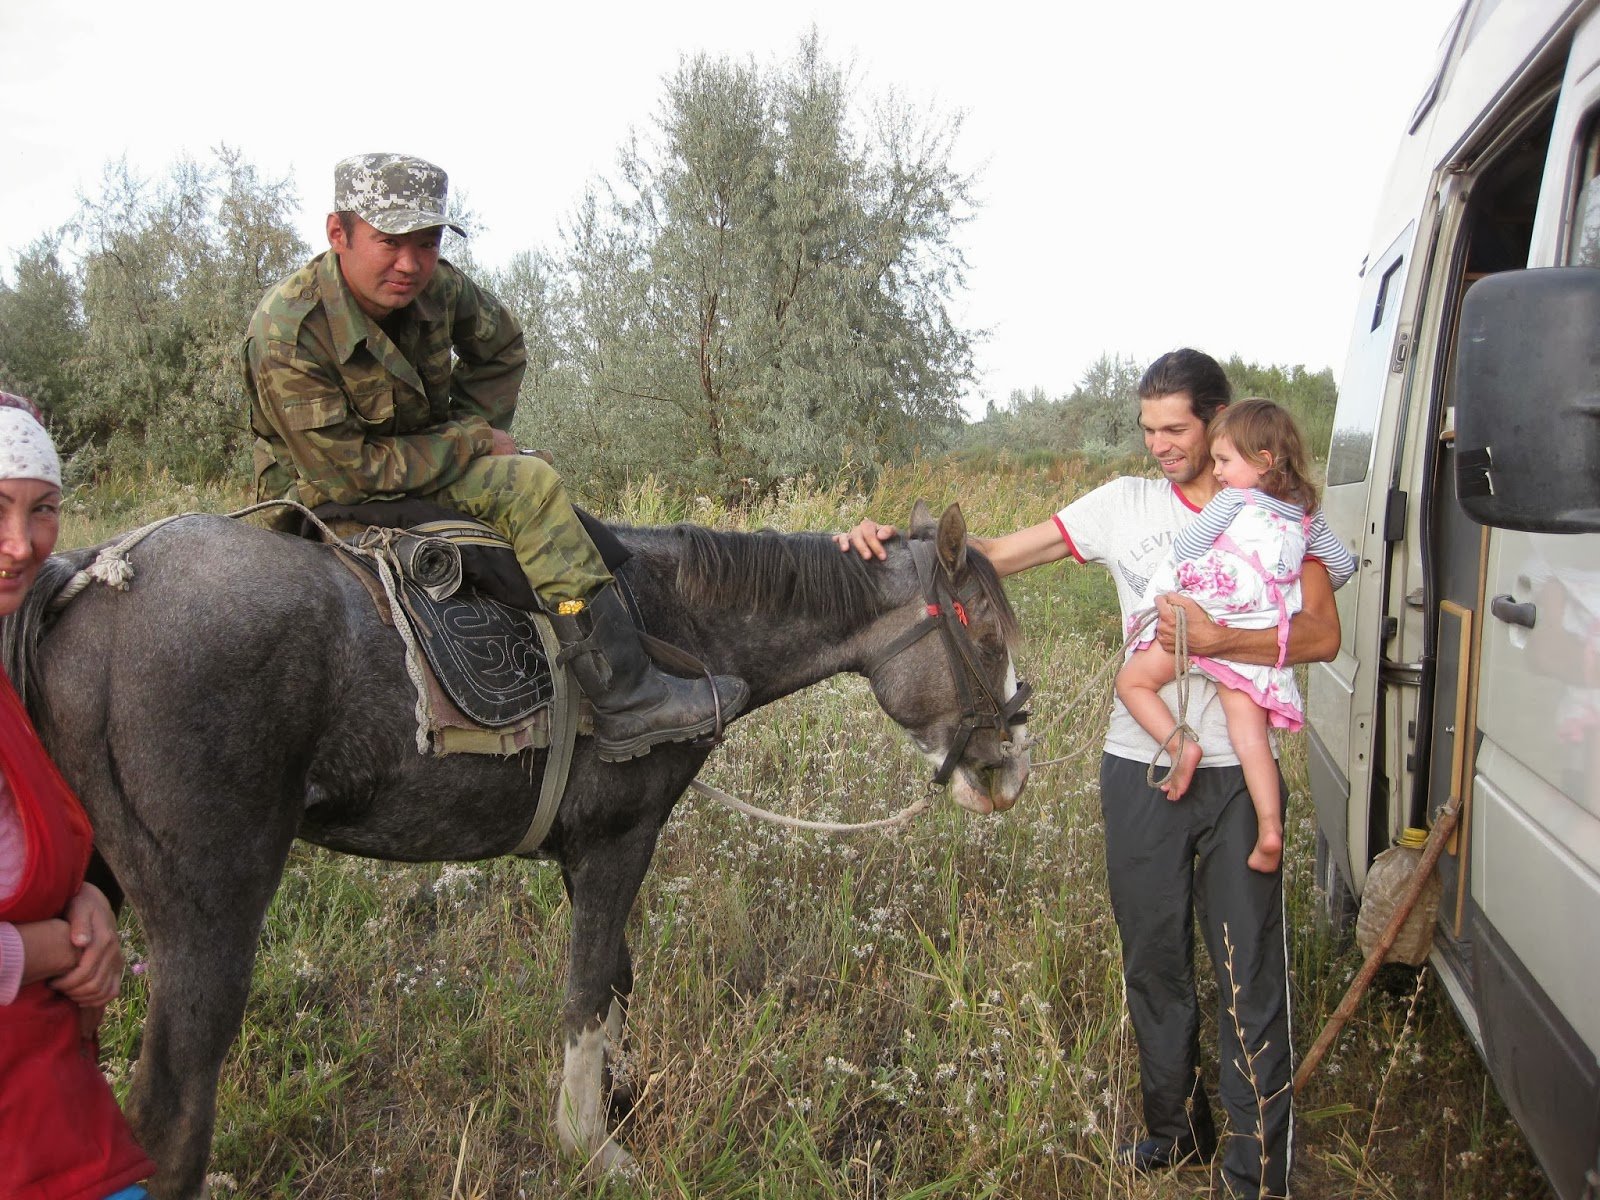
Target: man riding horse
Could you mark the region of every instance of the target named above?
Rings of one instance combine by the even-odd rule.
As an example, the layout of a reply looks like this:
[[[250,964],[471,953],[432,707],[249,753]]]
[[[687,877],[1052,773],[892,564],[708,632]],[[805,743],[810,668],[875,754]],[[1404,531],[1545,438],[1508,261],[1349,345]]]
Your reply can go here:
[[[648,659],[605,563],[574,511],[558,475],[542,458],[521,454],[509,430],[526,362],[523,333],[512,311],[439,255],[443,228],[465,232],[446,218],[447,175],[429,162],[400,154],[367,154],[344,159],[335,168],[334,210],[325,221],[330,248],[265,294],[251,319],[243,351],[245,378],[251,401],[257,499],[295,499],[308,507],[416,497],[491,524],[508,538],[571,663],[580,686],[594,707],[600,757],[616,762],[647,753],[655,743],[699,738],[741,710],[749,699],[745,681],[732,676],[688,680],[662,674]]]

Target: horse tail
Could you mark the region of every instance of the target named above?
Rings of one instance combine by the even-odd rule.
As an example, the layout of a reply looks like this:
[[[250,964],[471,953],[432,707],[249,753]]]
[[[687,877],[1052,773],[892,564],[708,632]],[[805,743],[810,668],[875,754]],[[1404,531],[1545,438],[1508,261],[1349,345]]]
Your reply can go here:
[[[54,555],[41,564],[38,574],[18,610],[0,620],[0,662],[25,706],[31,693],[37,692],[37,648],[58,613],[51,606],[56,597],[74,577],[92,561],[100,547],[91,547]]]

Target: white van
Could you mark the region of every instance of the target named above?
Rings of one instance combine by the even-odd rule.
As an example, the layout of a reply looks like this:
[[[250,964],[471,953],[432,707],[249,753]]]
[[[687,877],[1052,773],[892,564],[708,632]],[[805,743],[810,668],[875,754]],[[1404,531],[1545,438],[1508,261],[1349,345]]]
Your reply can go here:
[[[1336,661],[1312,667],[1308,706],[1319,879],[1335,919],[1347,919],[1374,857],[1410,826],[1427,826],[1452,795],[1462,797],[1461,822],[1440,867],[1444,888],[1431,960],[1510,1108],[1562,1200],[1600,1197],[1600,4],[1595,0],[1468,0],[1443,39],[1438,67],[1406,128],[1363,267],[1362,299],[1341,387],[1328,465],[1326,516],[1360,561],[1356,578],[1338,594],[1344,641]]]

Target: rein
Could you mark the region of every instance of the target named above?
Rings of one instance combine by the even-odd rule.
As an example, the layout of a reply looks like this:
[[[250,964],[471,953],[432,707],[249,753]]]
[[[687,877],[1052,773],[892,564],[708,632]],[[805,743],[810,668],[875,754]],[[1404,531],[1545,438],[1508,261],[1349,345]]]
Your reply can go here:
[[[887,829],[907,823],[932,807],[933,802],[929,795],[923,796],[890,817],[856,823],[814,821],[780,814],[748,803],[714,786],[695,779],[689,784],[694,790],[744,815],[788,828],[825,833],[846,833]],[[930,783],[927,792],[932,793],[933,787]]]
[[[1153,787],[1160,787],[1170,775],[1170,769],[1163,778],[1156,776],[1160,755],[1177,738],[1177,746],[1171,757],[1174,765],[1182,751],[1185,739],[1198,741],[1198,736],[1187,722],[1190,686],[1187,643],[1187,612],[1180,606],[1175,606],[1175,680],[1178,690],[1177,726],[1158,750],[1147,770],[1147,782]],[[1044,735],[1072,714],[1084,700],[1101,690],[1123,664],[1128,651],[1157,619],[1159,611],[1153,607],[1143,611],[1135,618],[1125,641],[1093,673],[1083,687],[1064,704],[1057,715],[1040,732]],[[1100,730],[1096,728],[1089,737],[1063,755],[1032,764],[1033,771],[1075,761],[1102,741]]]
[[[1180,758],[1187,744],[1193,742],[1198,744],[1199,736],[1187,722],[1190,691],[1189,658],[1187,635],[1187,613],[1182,607],[1174,606],[1174,645],[1175,681],[1177,685],[1177,706],[1175,727],[1158,749],[1147,768],[1147,784],[1154,789],[1164,787],[1178,769]],[[1170,765],[1164,773],[1159,773],[1159,760],[1163,752],[1169,753]]]

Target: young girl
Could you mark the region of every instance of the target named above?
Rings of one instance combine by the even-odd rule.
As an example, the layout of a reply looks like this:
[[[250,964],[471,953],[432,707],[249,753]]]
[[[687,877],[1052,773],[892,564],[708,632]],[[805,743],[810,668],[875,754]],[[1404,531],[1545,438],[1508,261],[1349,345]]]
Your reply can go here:
[[[1233,750],[1239,759],[1257,818],[1258,834],[1247,865],[1264,873],[1279,869],[1283,831],[1279,778],[1267,727],[1298,730],[1303,723],[1303,707],[1292,669],[1283,665],[1290,619],[1301,607],[1300,571],[1307,552],[1324,564],[1336,589],[1354,573],[1355,560],[1329,529],[1317,508],[1317,490],[1308,478],[1303,440],[1289,413],[1265,399],[1244,399],[1222,410],[1208,428],[1215,478],[1225,486],[1174,543],[1173,557],[1151,579],[1142,600],[1149,607],[1160,595],[1178,590],[1194,599],[1221,625],[1278,629],[1279,660],[1271,667],[1192,657],[1192,665],[1217,683]],[[1117,693],[1135,720],[1165,748],[1176,738],[1181,745],[1162,789],[1172,801],[1184,795],[1202,755],[1198,743],[1179,727],[1158,690],[1175,677],[1175,658],[1154,641],[1154,627],[1146,632],[1117,677]]]
[[[132,1138],[95,1058],[95,1033],[105,1004],[116,995],[123,963],[112,913],[104,895],[83,880],[92,837],[87,816],[48,756],[8,678],[0,671],[0,1196],[8,1200],[128,1200],[147,1195],[137,1184],[155,1169]],[[60,494],[59,458],[30,405],[0,392],[0,616],[15,612],[57,540]]]

